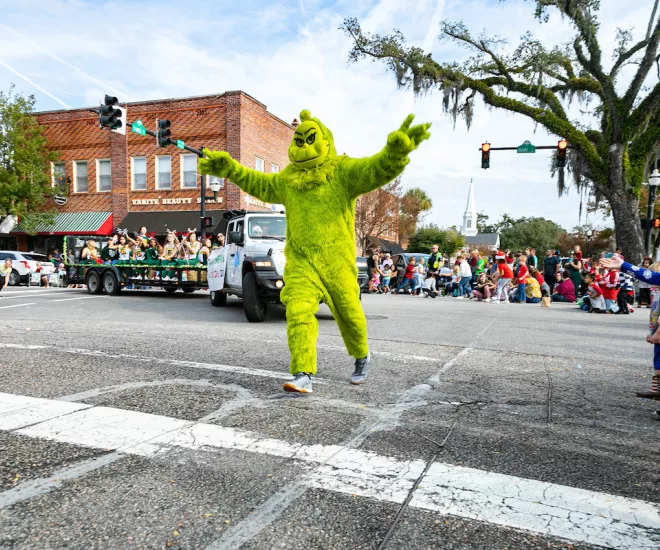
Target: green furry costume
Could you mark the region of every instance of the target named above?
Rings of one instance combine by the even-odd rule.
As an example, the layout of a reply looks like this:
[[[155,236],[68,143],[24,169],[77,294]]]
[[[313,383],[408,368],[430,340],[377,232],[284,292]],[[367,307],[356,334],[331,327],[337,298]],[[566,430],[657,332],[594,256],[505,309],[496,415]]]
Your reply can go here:
[[[305,109],[300,115],[301,123],[296,129],[288,153],[291,162],[282,172],[269,174],[246,168],[236,161],[226,152],[205,151],[207,158],[199,160],[199,172],[228,178],[248,194],[266,202],[283,204],[286,208],[287,234],[285,249],[286,262],[281,300],[286,306],[288,344],[291,354],[291,374],[316,372],[316,344],[318,325],[315,315],[321,300],[328,305],[337,323],[349,354],[357,359],[368,356],[366,321],[360,302],[357,278],[355,234],[355,204],[357,198],[386,184],[402,173],[409,160],[407,155],[428,137],[428,124],[411,127],[413,115],[408,116],[398,131],[391,133],[383,150],[371,157],[356,159],[337,154],[332,133]]]

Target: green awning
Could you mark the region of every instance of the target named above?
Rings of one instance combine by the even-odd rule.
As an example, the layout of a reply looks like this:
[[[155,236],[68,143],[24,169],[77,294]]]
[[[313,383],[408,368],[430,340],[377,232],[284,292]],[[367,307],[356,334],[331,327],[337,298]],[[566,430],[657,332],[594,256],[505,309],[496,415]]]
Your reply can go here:
[[[53,225],[40,224],[35,228],[35,233],[43,235],[109,235],[113,232],[112,217],[112,212],[72,212],[70,213],[60,213],[55,216],[55,220]],[[11,234],[26,234],[27,232],[21,222],[12,229]]]

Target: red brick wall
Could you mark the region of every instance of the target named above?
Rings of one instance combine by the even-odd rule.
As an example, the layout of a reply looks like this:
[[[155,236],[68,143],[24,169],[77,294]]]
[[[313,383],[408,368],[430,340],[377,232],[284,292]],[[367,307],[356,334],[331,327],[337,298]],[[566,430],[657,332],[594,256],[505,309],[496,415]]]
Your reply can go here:
[[[112,211],[117,225],[129,211],[181,210],[198,210],[200,193],[199,177],[196,188],[182,189],[181,184],[181,153],[187,153],[173,146],[158,149],[154,137],[135,134],[128,129],[126,136],[98,128],[97,115],[85,109],[37,113],[38,122],[46,126],[46,133],[51,149],[61,151],[61,161],[65,163],[65,176],[71,179],[71,191],[66,205],[55,207],[62,212],[87,211]],[[245,165],[254,168],[257,154],[266,160],[266,170],[270,171],[272,162],[277,162],[282,169],[287,163],[286,152],[293,130],[289,125],[268,113],[265,106],[241,91],[202,97],[131,103],[126,105],[130,122],[140,118],[148,129],[155,130],[157,118],[168,118],[171,122],[172,137],[185,140],[187,145],[197,148],[207,147],[213,150],[226,150]],[[136,156],[147,156],[147,190],[131,190],[131,158]],[[171,155],[171,190],[155,189],[156,155]],[[98,193],[96,183],[96,159],[112,159],[112,192]],[[73,160],[88,160],[89,193],[73,193]],[[240,190],[233,184],[226,182],[225,188],[218,193],[218,205],[209,208],[245,207]],[[133,200],[158,199],[159,204],[138,205]],[[163,199],[190,199],[180,204],[163,204]]]

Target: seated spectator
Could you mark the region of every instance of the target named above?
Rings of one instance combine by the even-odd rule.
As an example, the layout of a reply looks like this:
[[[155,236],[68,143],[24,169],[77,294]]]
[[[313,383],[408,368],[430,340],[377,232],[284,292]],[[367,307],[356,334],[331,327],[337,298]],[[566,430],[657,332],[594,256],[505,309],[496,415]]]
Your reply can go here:
[[[563,271],[561,282],[555,286],[554,293],[552,297],[552,302],[574,302],[576,298],[574,284],[569,275],[569,271]]]
[[[583,308],[590,313],[606,313],[606,309],[605,302],[602,291],[598,283],[596,275],[589,273],[585,278],[588,285],[587,295],[584,299],[584,303]]]
[[[549,285],[546,283],[544,278],[541,272],[535,267],[530,267],[529,269],[531,276],[535,278],[539,283],[542,296],[550,297],[551,293]]]
[[[542,295],[539,283],[537,279],[532,276],[528,277],[525,285],[526,299],[526,303],[540,303]]]
[[[473,290],[472,293],[474,297],[477,301],[481,301],[490,302],[492,293],[495,289],[495,285],[489,281],[487,276],[485,272],[481,272],[478,277]]]
[[[426,275],[421,289],[424,297],[429,297],[436,298],[438,294],[436,287],[436,282],[435,275],[429,271]]]

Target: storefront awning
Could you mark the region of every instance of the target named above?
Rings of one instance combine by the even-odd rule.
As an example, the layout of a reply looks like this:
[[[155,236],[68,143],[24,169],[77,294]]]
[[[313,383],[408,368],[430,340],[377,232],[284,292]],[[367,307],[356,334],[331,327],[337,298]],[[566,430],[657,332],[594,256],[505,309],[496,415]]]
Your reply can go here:
[[[130,212],[117,226],[123,229],[127,229],[129,233],[134,233],[139,231],[140,227],[146,226],[148,233],[154,233],[161,236],[166,234],[168,230],[180,232],[185,232],[189,229],[194,229],[199,230],[200,226],[200,210],[193,211],[150,211]],[[213,218],[213,226],[206,228],[206,234],[215,234],[223,221],[223,215],[227,210],[206,210],[205,216]]]
[[[39,224],[35,230],[35,234],[41,235],[111,235],[113,231],[113,216],[111,212],[72,212],[57,214],[53,225]],[[27,234],[26,229],[21,222],[11,230],[11,234]]]

